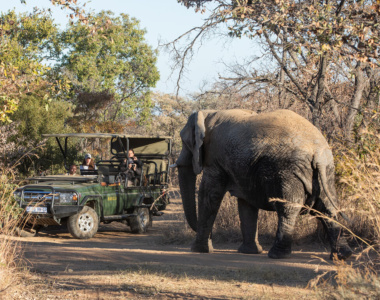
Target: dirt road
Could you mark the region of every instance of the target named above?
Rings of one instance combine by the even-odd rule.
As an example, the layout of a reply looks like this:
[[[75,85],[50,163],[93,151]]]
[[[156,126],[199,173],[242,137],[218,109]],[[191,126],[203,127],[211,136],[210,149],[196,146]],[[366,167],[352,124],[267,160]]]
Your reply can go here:
[[[180,200],[174,200],[168,207],[165,215],[154,219],[152,228],[147,234],[139,235],[131,234],[128,226],[117,223],[102,225],[95,237],[90,240],[77,240],[71,237],[67,231],[44,232],[33,238],[21,238],[27,263],[33,272],[29,281],[32,286],[22,292],[13,294],[14,298],[20,297],[36,296],[40,299],[73,299],[79,297],[86,299],[133,299],[144,298],[167,299],[246,299],[269,298],[294,299],[295,295],[299,298],[315,298],[315,291],[305,288],[310,280],[323,273],[335,269],[328,259],[328,252],[320,249],[313,250],[311,246],[296,247],[291,259],[274,260],[267,258],[267,251],[259,255],[244,255],[236,252],[238,245],[213,245],[216,249],[213,254],[190,253],[188,245],[175,246],[162,244],[162,232],[179,223],[177,215],[181,212]]]

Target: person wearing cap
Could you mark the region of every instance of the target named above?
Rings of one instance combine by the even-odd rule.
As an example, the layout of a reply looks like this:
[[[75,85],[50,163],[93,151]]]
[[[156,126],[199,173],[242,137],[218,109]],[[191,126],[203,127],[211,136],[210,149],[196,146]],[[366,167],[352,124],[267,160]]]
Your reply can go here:
[[[82,165],[80,167],[81,170],[95,170],[97,169],[95,163],[95,162],[92,158],[91,154],[87,153],[84,158]]]

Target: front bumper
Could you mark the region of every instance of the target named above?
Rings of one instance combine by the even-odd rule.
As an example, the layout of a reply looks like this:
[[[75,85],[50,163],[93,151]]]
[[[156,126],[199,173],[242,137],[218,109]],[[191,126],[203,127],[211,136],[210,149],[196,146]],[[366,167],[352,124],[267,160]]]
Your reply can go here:
[[[32,223],[38,225],[60,225],[60,220],[66,217],[69,217],[76,214],[82,210],[83,206],[73,205],[55,205],[53,208],[50,204],[42,206],[37,206],[43,210],[46,208],[46,213],[36,212],[26,212],[28,205],[22,205],[21,207],[25,209],[24,216],[28,223]]]

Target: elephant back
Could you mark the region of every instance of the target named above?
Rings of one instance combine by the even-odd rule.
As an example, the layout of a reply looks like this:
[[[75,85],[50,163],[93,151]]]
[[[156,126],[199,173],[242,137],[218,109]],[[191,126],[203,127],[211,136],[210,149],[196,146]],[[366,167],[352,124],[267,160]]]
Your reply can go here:
[[[276,110],[276,111],[260,114],[253,118],[251,123],[252,129],[251,131],[255,137],[265,140],[269,139],[271,143],[279,143],[282,145],[288,145],[290,149],[298,149],[310,154],[314,155],[315,152],[321,149],[330,149],[330,148],[326,140],[322,134],[316,127],[303,117],[289,110]]]

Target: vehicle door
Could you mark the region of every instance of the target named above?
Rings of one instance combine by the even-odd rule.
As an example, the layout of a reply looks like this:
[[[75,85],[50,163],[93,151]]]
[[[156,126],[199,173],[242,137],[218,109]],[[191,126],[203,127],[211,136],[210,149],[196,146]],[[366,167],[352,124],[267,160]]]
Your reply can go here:
[[[121,190],[123,188],[117,183],[113,184],[110,184],[106,186],[103,186],[102,196],[103,202],[103,212],[104,216],[123,214],[123,198],[121,195],[123,194]]]

